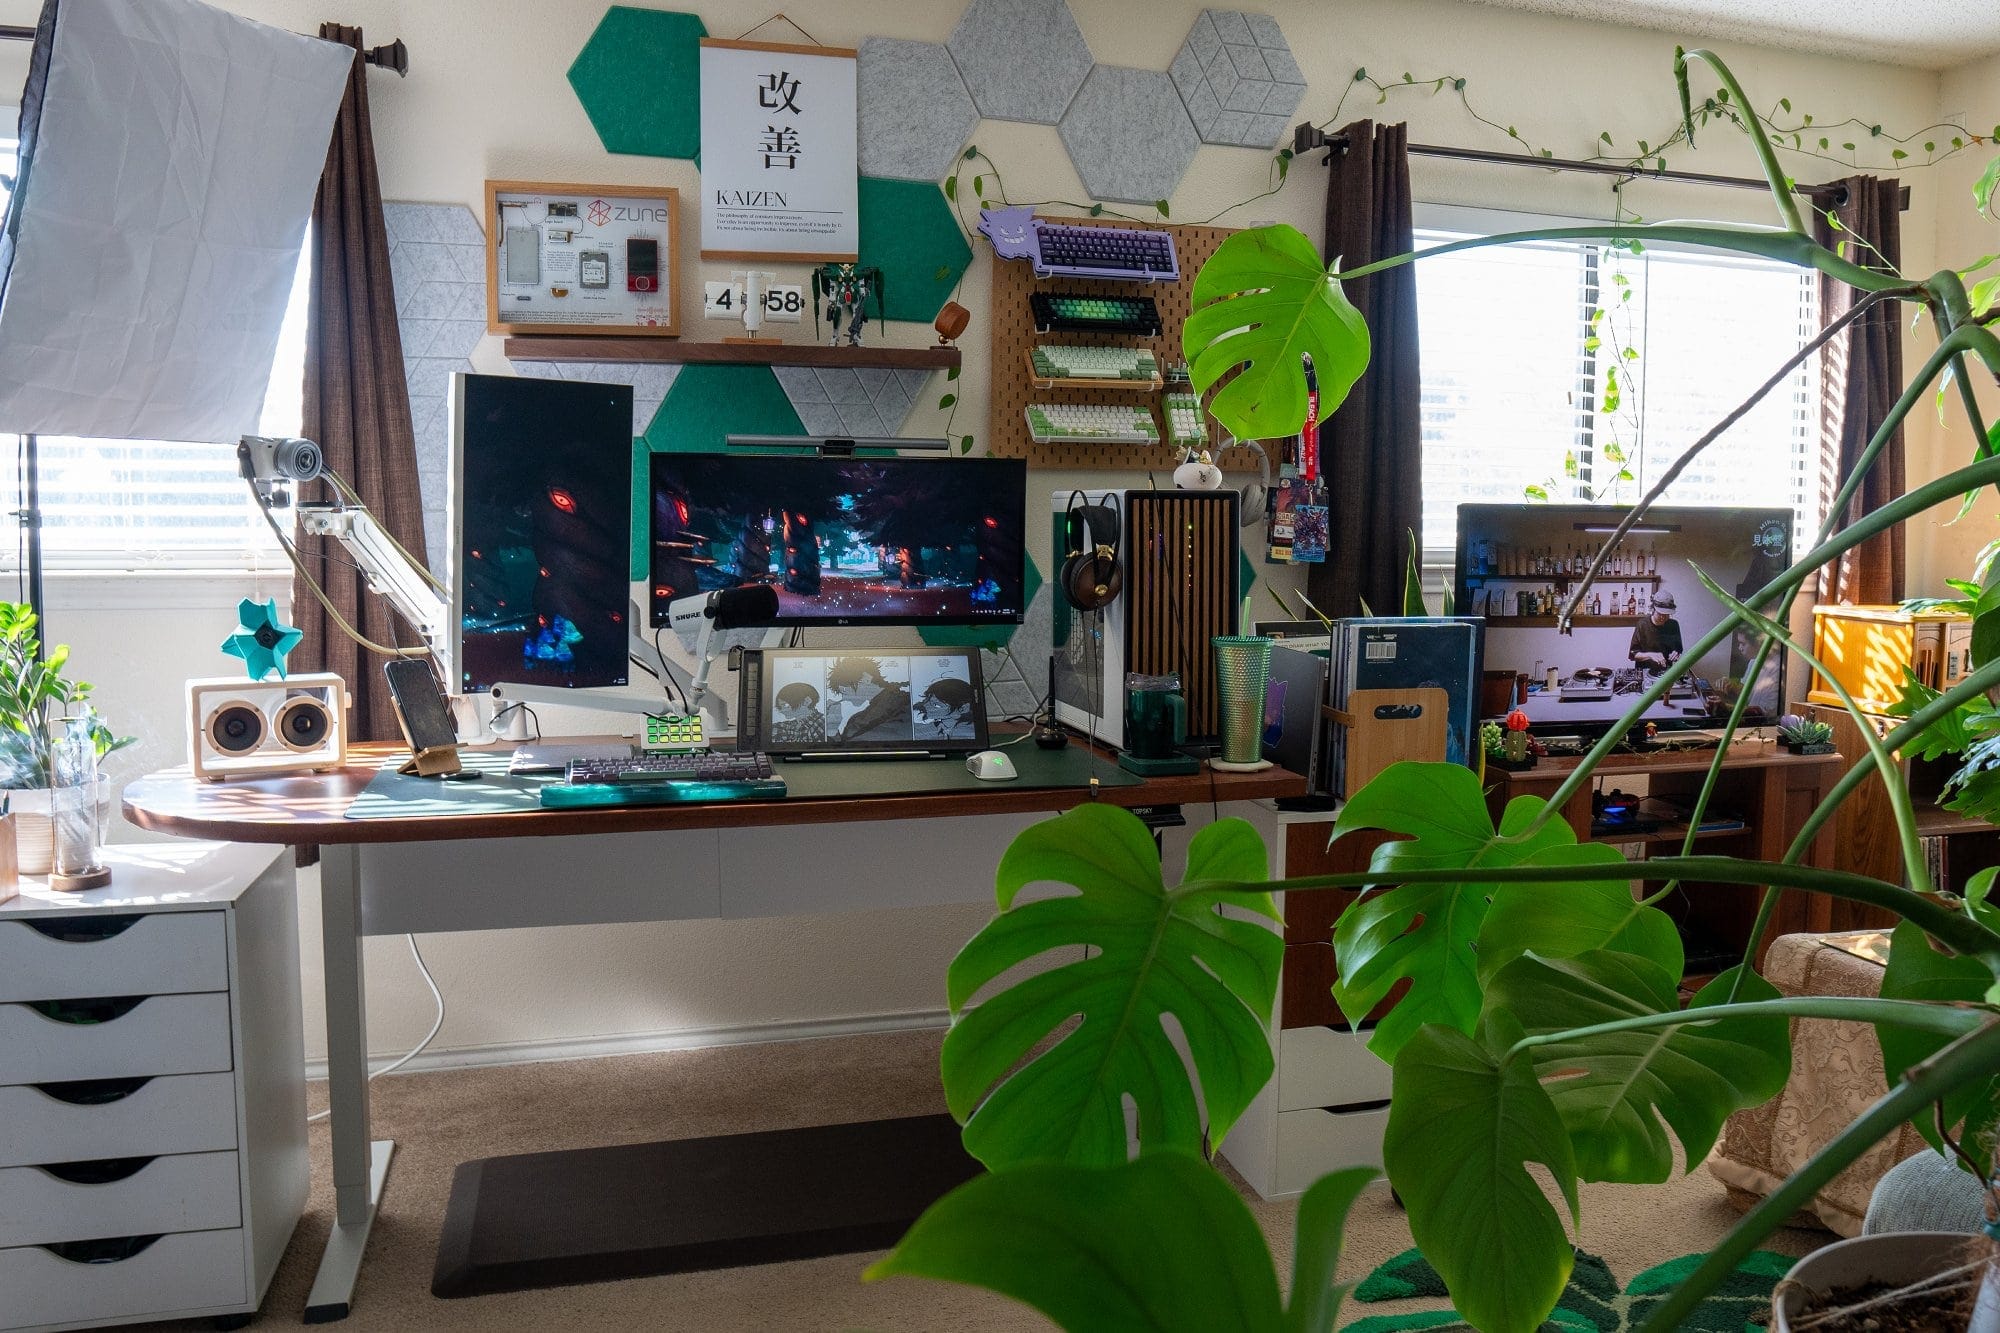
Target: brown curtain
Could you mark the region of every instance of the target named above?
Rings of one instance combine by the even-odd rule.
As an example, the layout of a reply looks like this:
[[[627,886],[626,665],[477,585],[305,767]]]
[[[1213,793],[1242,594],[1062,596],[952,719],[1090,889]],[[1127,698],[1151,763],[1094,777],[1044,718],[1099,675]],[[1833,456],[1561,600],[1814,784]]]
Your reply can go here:
[[[372,141],[360,28],[323,23],[319,36],[352,47],[357,53],[335,126],[312,217],[313,262],[306,345],[302,432],[321,446],[328,466],[350,484],[381,525],[419,560],[425,556],[415,445],[389,261],[389,251]],[[394,740],[398,734],[378,656],[358,648],[299,580],[293,594],[293,617],[305,634],[299,657],[317,657],[303,669],[337,671],[347,682],[353,698],[353,737]],[[366,637],[380,644],[414,644],[416,634],[373,593],[337,544],[301,536],[300,553],[336,609]]]
[[[1345,290],[1367,321],[1373,349],[1370,365],[1342,405],[1321,424],[1321,459],[1328,486],[1331,524],[1326,562],[1309,567],[1307,596],[1330,616],[1359,615],[1363,600],[1378,614],[1400,614],[1410,530],[1421,532],[1421,443],[1418,333],[1414,266],[1404,265],[1346,285]],[[1323,253],[1348,268],[1411,250],[1413,237],[1406,127],[1361,120],[1340,130],[1348,146],[1330,159]]]
[[[1823,494],[1828,500],[1848,476],[1904,387],[1899,306],[1887,301],[1872,309],[1825,348],[1821,360],[1821,469]],[[1861,175],[1842,181],[1846,199],[1835,207],[1830,200],[1815,209],[1815,239],[1829,247],[1839,246],[1849,261],[1888,271],[1900,263],[1900,182]],[[1848,553],[1836,567],[1822,570],[1816,599],[1824,604],[1896,602],[1905,596],[1905,530],[1902,524]],[[1905,482],[1904,440],[1900,428],[1887,444],[1842,519],[1848,524],[1902,494]],[[1844,313],[1854,301],[1855,291],[1845,283],[1822,274],[1819,284],[1822,327]],[[1840,223],[1837,231],[1827,217],[1829,211]]]

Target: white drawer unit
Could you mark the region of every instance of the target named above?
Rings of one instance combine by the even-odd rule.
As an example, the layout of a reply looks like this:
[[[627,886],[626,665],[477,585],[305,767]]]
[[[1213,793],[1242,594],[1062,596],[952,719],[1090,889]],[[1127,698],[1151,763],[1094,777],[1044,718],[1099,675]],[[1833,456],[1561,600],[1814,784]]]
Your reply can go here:
[[[0,905],[0,1332],[36,1332],[165,1319],[239,1316],[256,1312],[303,1208],[308,1185],[295,882],[289,848],[180,843],[106,848],[113,878],[106,888],[66,895],[25,880],[19,897]]]
[[[0,1001],[48,1001],[71,998],[226,991],[228,987],[224,912],[114,913],[0,921]]]
[[[0,1169],[38,1163],[231,1150],[237,1147],[235,1106],[236,1086],[233,1072],[0,1086]]]
[[[122,1242],[0,1249],[0,1316],[15,1322],[8,1327],[39,1329],[86,1327],[96,1324],[244,1311],[257,1303],[248,1294],[245,1233],[241,1230],[219,1230],[135,1238]]]
[[[1280,1033],[1277,1081],[1280,1110],[1357,1107],[1387,1101],[1391,1087],[1391,1067],[1367,1049],[1367,1032],[1357,1033],[1329,1027],[1288,1028]]]
[[[121,996],[0,1005],[0,1084],[53,1082],[225,1071],[232,1067],[231,1006],[227,991],[193,995]]]
[[[100,1160],[0,1169],[0,1246],[33,1246],[131,1235],[233,1228],[241,1224],[238,1154],[218,1152]]]
[[[1388,1112],[1385,1108],[1341,1112],[1321,1109],[1304,1109],[1280,1112],[1277,1117],[1276,1195],[1298,1194],[1331,1171],[1359,1165],[1380,1165]]]

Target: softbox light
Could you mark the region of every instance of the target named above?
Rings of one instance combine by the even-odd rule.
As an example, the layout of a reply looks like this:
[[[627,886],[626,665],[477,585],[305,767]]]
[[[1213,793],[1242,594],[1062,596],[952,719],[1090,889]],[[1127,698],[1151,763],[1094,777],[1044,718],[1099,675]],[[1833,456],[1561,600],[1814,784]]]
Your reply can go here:
[[[21,166],[0,249],[0,430],[17,433],[186,441],[230,441],[255,432],[304,232],[354,52],[350,48],[272,28],[190,0],[45,0],[21,114]]]

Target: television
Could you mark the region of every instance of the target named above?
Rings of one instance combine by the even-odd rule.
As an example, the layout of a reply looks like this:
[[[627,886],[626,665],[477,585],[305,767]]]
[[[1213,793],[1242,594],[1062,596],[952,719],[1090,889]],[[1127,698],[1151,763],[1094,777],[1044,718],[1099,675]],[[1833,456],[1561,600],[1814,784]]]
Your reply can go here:
[[[633,390],[627,386],[464,373],[453,375],[448,511],[452,675],[459,693],[483,692],[499,682],[575,688],[615,687],[628,684]]]
[[[1654,507],[1633,527],[1591,586],[1568,634],[1557,630],[1559,609],[1591,559],[1630,510],[1621,506],[1466,504],[1458,508],[1454,611],[1485,618],[1483,717],[1497,717],[1519,707],[1536,735],[1600,735],[1624,718],[1639,696],[1728,614],[1695,573],[1696,568],[1734,596],[1748,597],[1789,565],[1794,514],[1788,508]],[[1710,727],[1726,718],[1741,690],[1749,689],[1745,720],[1769,724],[1784,712],[1784,652],[1773,652],[1755,681],[1745,680],[1760,639],[1752,631],[1740,630],[1706,653],[1636,724],[1654,723],[1662,730]]]
[[[670,603],[691,594],[756,584],[770,585],[779,595],[779,623],[796,626],[975,625],[1020,623],[1025,607],[1025,461],[987,458],[925,459],[656,452],[651,458],[650,621],[665,626]]]

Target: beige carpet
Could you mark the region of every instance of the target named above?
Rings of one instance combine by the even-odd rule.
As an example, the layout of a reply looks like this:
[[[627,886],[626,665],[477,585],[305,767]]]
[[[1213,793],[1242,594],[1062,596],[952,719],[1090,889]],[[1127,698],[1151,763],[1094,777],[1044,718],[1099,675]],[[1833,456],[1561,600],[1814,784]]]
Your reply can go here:
[[[375,1134],[398,1142],[383,1207],[370,1241],[348,1330],[649,1330],[700,1333],[764,1330],[1045,1330],[1037,1315],[982,1292],[905,1278],[864,1286],[857,1276],[872,1256],[862,1255],[446,1301],[428,1294],[435,1249],[454,1165],[479,1156],[831,1123],[944,1111],[937,1075],[938,1031],[919,1032],[386,1077],[374,1083]],[[1660,1261],[1708,1247],[1735,1220],[1718,1183],[1701,1172],[1658,1188],[1585,1187],[1582,1247],[1604,1257],[1622,1279]],[[314,1128],[314,1192],[255,1329],[297,1329],[331,1214],[324,1124]],[[1350,1224],[1343,1276],[1357,1277],[1409,1245],[1407,1228],[1384,1188],[1364,1196]],[[1293,1207],[1253,1201],[1253,1206],[1288,1272]],[[1797,1253],[1826,1237],[1787,1232],[1772,1247]],[[1347,1309],[1346,1320],[1399,1308],[1387,1304]],[[205,1331],[206,1323],[147,1326]]]

